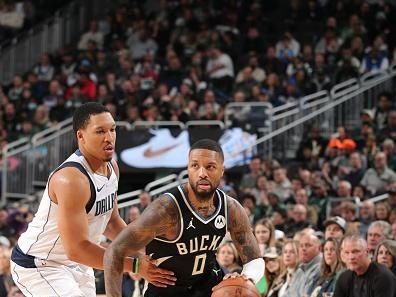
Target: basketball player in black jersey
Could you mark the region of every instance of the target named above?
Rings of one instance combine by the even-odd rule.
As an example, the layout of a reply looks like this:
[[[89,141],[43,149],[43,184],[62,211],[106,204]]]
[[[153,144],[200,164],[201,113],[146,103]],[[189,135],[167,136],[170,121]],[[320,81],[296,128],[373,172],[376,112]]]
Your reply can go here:
[[[253,235],[249,221],[244,209],[237,201],[226,195],[217,188],[224,171],[224,155],[219,144],[211,140],[205,139],[197,142],[192,146],[189,153],[188,172],[189,179],[188,183],[181,186],[153,201],[145,210],[139,218],[124,229],[108,248],[104,257],[106,292],[107,296],[116,297],[121,296],[121,285],[123,260],[125,256],[132,255],[141,249],[145,248],[148,255],[155,259],[158,266],[174,272],[174,281],[165,279],[156,287],[149,283],[145,288],[144,297],[210,297],[212,288],[224,278],[215,259],[215,253],[227,231],[229,231],[244,264],[242,275],[255,283],[259,281],[264,272],[264,262],[260,255],[260,251],[256,240]]]

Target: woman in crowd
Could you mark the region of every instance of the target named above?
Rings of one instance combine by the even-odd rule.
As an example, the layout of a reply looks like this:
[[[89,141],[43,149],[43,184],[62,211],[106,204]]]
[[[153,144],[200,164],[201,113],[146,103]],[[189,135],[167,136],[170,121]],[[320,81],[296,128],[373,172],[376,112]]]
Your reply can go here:
[[[275,231],[274,227],[272,223],[269,219],[260,219],[255,223],[254,228],[254,234],[259,244],[261,255],[264,255],[264,252],[267,248],[276,246],[275,245]]]
[[[262,297],[263,296],[271,296],[271,289],[274,285],[274,281],[281,275],[284,269],[282,263],[280,255],[275,247],[270,247],[265,250],[264,255],[264,259],[266,264],[265,267],[265,273],[263,278],[257,283],[257,287]]]
[[[343,264],[341,260],[340,253],[340,244],[336,239],[332,238],[327,238],[323,246],[323,255],[321,267],[321,274],[316,287],[310,297],[323,297],[325,292],[333,293],[334,291],[336,282],[339,276],[344,269]]]
[[[293,278],[298,265],[298,245],[296,241],[291,240],[287,240],[283,246],[281,260],[283,269],[280,273],[274,280],[268,292],[267,297],[284,297],[287,289]]]
[[[379,202],[375,204],[375,219],[378,220],[388,221],[389,219],[390,214],[391,210],[390,205],[386,202]]]
[[[216,256],[217,261],[223,270],[225,274],[235,272],[239,270],[240,272],[241,268],[238,262],[238,253],[234,244],[230,241],[226,241],[220,245],[217,251]]]
[[[396,222],[396,208],[392,208],[390,212],[390,213],[388,221],[391,225]]]
[[[373,258],[375,262],[382,264],[388,268],[396,275],[396,241],[394,240],[383,240],[377,247],[375,251],[374,258]]]

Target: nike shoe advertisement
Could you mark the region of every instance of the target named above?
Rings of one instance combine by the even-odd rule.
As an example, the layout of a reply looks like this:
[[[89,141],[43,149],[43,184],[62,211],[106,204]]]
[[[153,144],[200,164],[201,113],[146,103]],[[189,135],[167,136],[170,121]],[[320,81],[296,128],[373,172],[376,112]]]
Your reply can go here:
[[[177,131],[174,129],[162,128],[160,129],[141,129],[129,131],[119,131],[117,137],[117,146],[116,157],[119,163],[120,170],[129,172],[156,168],[171,169],[182,169],[186,168],[192,139],[196,141],[203,138],[211,138],[219,142],[224,151],[226,168],[247,164],[252,156],[256,153],[255,143],[258,136],[247,133],[240,128],[235,128],[217,131],[213,133],[207,129],[199,129],[181,130]]]

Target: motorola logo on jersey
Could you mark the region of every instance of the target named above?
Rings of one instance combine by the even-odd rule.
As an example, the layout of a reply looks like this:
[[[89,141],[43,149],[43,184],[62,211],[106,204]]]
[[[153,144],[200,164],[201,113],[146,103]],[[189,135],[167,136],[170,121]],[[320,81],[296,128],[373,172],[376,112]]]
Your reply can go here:
[[[224,216],[220,215],[216,217],[215,222],[215,226],[217,229],[221,229],[225,227],[226,223],[226,220]]]
[[[116,192],[112,193],[107,196],[99,201],[96,201],[95,208],[96,206],[95,212],[95,216],[97,216],[105,213],[113,209],[115,200],[116,198]]]
[[[189,244],[183,243],[178,243],[176,244],[178,251],[180,255],[185,255],[189,253],[194,253],[200,251],[204,251],[217,250],[217,249],[221,242],[222,236],[214,235],[202,235],[204,236],[196,237],[194,238],[189,240]]]

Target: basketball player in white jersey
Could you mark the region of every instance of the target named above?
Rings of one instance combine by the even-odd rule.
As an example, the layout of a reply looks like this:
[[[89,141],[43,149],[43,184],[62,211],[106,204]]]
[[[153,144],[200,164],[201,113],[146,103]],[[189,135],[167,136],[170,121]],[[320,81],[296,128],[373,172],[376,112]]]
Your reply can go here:
[[[116,127],[114,120],[108,110],[98,103],[87,103],[78,108],[73,115],[73,127],[78,143],[78,150],[59,166],[50,176],[38,210],[26,232],[22,234],[13,250],[11,260],[11,268],[13,279],[25,296],[43,297],[48,296],[62,296],[68,297],[85,296],[96,297],[95,280],[92,268],[103,269],[103,260],[105,249],[99,245],[101,234],[112,240],[126,225],[119,215],[116,202],[119,174],[118,166],[112,159],[115,147]],[[152,284],[160,286],[172,285],[175,280],[171,272],[156,267],[148,257],[141,257],[138,273]],[[124,258],[124,271],[132,271],[133,258]]]

